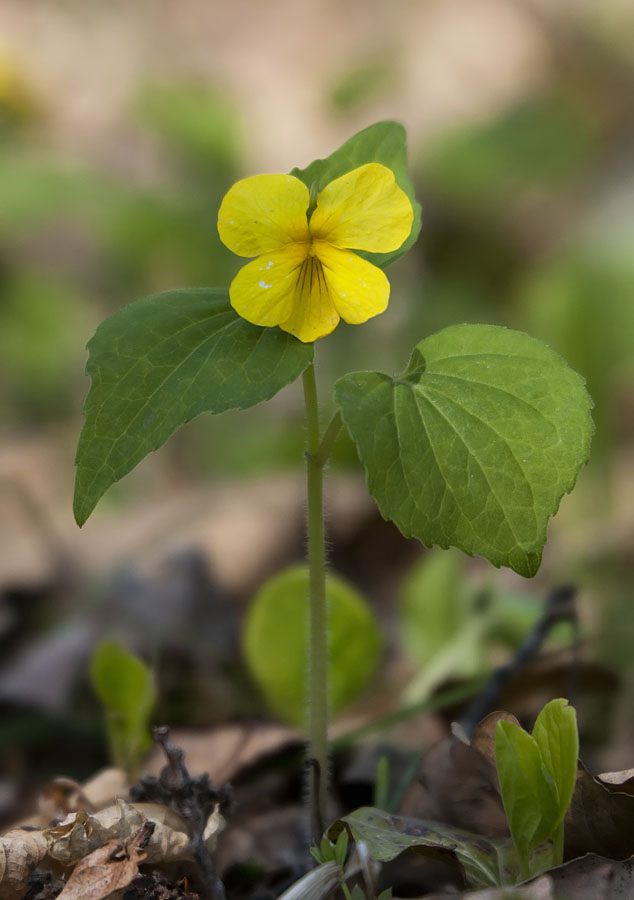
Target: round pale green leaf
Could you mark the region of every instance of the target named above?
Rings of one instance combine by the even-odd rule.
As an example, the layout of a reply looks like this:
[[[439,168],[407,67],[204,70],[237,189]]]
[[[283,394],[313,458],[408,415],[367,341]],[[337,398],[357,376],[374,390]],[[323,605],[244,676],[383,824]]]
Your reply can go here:
[[[533,576],[539,568],[549,517],[556,512],[562,496],[573,488],[579,470],[587,461],[593,428],[590,412],[592,404],[581,377],[547,346],[524,334],[496,326],[464,325],[447,328],[419,343],[403,376],[392,377],[374,372],[352,373],[337,381],[335,397],[366,470],[368,485],[384,517],[394,521],[406,537],[416,536],[427,545],[454,546],[470,554],[479,554],[497,566],[507,565],[526,577]]]
[[[414,218],[409,238],[394,252],[383,254],[378,254],[355,251],[360,255],[382,268],[393,262],[407,251],[415,243],[421,228],[421,207],[416,201],[414,188],[408,173],[406,132],[402,125],[391,121],[384,121],[375,124],[357,133],[327,158],[315,160],[304,169],[293,168],[292,174],[302,180],[310,188],[315,181],[321,189],[338,177],[367,163],[375,162],[383,165],[392,170],[397,183],[410,199],[414,212]]]
[[[249,407],[272,397],[285,385],[295,380],[312,360],[313,347],[276,328],[262,328],[246,322],[232,310],[225,290],[200,289],[170,291],[142,299],[123,308],[101,324],[88,345],[90,354],[87,370],[92,382],[85,406],[86,421],[78,444],[74,510],[78,524],[83,524],[104,492],[137,465],[150,452],[161,446],[177,428],[204,411],[215,413]]]
[[[264,584],[252,602],[247,615],[243,637],[243,648],[248,667],[272,710],[285,720],[300,726],[304,725],[307,707],[306,693],[309,573],[307,567],[297,566],[284,570]],[[355,699],[366,686],[377,664],[381,650],[381,639],[378,626],[369,608],[359,593],[337,576],[328,574],[326,587],[329,621],[328,631],[329,649],[329,666],[328,670],[331,712],[335,714]]]

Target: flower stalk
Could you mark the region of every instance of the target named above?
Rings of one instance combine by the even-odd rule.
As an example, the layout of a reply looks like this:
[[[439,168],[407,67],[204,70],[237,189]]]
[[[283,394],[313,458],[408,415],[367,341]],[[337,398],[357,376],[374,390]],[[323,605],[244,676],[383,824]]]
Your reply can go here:
[[[303,373],[303,383],[306,415],[307,523],[309,577],[309,627],[308,694],[309,699],[308,718],[308,754],[317,769],[317,778],[310,778],[309,799],[312,827],[314,831],[324,822],[328,781],[328,754],[327,737],[328,715],[328,668],[325,531],[323,496],[323,471],[327,456],[322,451],[315,372],[312,362]],[[318,844],[322,834],[313,834],[313,840]]]

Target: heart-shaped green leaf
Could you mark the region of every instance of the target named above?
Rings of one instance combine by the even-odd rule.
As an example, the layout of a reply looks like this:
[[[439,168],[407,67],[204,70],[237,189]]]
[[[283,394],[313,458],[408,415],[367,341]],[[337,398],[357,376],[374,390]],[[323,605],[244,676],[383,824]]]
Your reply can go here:
[[[233,408],[244,409],[272,397],[285,385],[295,380],[312,360],[313,347],[276,328],[264,328],[250,324],[233,312],[225,290],[202,289],[169,291],[131,303],[103,322],[89,343],[90,356],[87,369],[92,381],[85,407],[86,421],[78,444],[74,510],[78,524],[83,524],[106,489],[133,469],[148,453],[160,447],[176,429],[204,411],[219,413]]]
[[[384,517],[394,521],[406,537],[415,536],[428,545],[455,546],[468,553],[481,555],[497,566],[507,565],[526,577],[533,576],[539,568],[549,517],[556,512],[562,496],[573,488],[579,469],[587,461],[593,428],[590,412],[592,404],[581,377],[547,346],[522,333],[495,326],[463,325],[450,327],[418,343],[405,374],[395,377],[373,372],[357,372],[345,376],[336,383],[335,398],[367,472],[368,485]]]

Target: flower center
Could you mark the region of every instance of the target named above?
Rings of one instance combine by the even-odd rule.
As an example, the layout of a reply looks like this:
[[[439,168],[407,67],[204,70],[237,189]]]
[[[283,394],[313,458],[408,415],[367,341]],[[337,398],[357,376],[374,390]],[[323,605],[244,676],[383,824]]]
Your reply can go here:
[[[326,287],[322,264],[319,259],[315,256],[314,252],[310,252],[302,264],[301,267],[296,289],[296,302],[302,303],[305,306],[310,307],[315,298],[322,296],[327,292]]]

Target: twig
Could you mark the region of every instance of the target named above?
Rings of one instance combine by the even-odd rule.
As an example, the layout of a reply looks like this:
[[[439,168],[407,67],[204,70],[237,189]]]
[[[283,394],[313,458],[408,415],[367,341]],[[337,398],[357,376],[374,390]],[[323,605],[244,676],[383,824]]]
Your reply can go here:
[[[570,584],[555,589],[548,595],[544,612],[532,631],[520,646],[515,655],[508,663],[494,671],[482,689],[471,703],[459,724],[466,734],[470,738],[478,722],[486,716],[495,706],[504,687],[511,677],[538,651],[554,625],[562,621],[570,621],[577,631],[578,621],[575,603],[576,588]],[[574,689],[574,682],[571,686],[571,693]],[[577,641],[575,637],[575,648]]]
[[[153,729],[154,740],[161,745],[168,762],[157,779],[151,776],[144,777],[132,790],[133,799],[144,799],[161,803],[176,810],[186,822],[190,841],[190,850],[198,867],[202,886],[200,893],[204,900],[225,900],[224,886],[218,876],[204,837],[205,828],[209,818],[218,805],[223,812],[232,806],[230,786],[215,788],[207,774],[192,777],[185,766],[183,750],[169,741],[169,730],[165,725]]]

